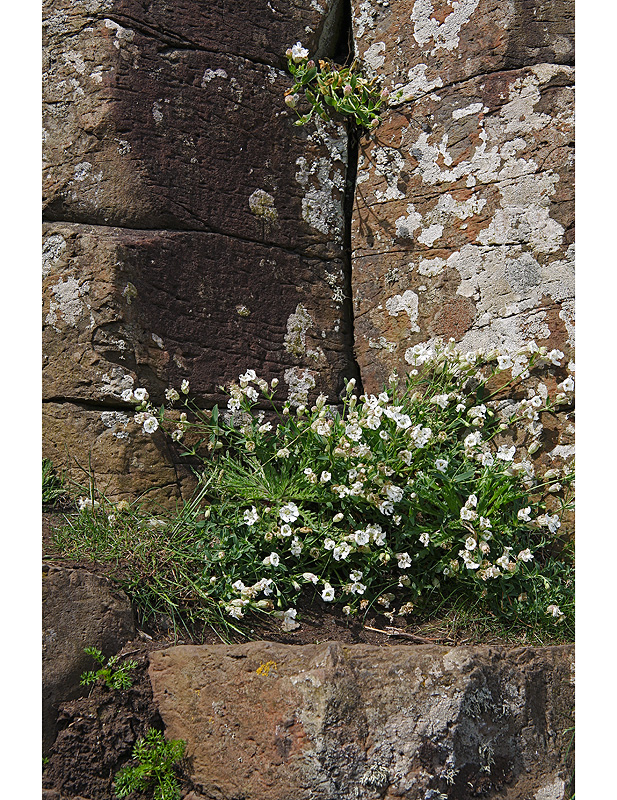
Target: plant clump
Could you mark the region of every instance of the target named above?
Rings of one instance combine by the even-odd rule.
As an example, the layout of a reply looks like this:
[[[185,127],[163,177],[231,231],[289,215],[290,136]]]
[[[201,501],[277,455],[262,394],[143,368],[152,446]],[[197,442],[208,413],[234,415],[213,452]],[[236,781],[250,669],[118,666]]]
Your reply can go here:
[[[84,652],[92,657],[101,667],[96,671],[87,671],[82,674],[80,678],[80,685],[86,686],[95,684],[98,681],[102,682],[108,689],[128,689],[132,684],[132,680],[130,672],[137,667],[137,662],[133,660],[127,660],[122,663],[119,663],[121,657],[117,655],[111,656],[105,664],[105,658],[102,652],[95,647],[85,647]]]
[[[166,740],[162,732],[151,728],[145,736],[136,742],[132,753],[133,759],[139,763],[134,766],[125,766],[115,776],[115,793],[117,798],[123,798],[135,791],[140,792],[152,790],[153,800],[180,800],[180,791],[174,766],[184,757],[186,746],[185,740]]]
[[[500,619],[539,629],[571,629],[573,613],[573,570],[569,539],[560,535],[562,511],[572,508],[573,474],[568,468],[548,470],[540,477],[528,455],[542,447],[543,415],[571,405],[575,381],[568,375],[551,398],[542,377],[560,363],[564,353],[531,344],[515,355],[497,351],[460,354],[452,343],[414,346],[406,353],[411,372],[402,380],[393,374],[381,394],[356,396],[354,379],[348,381],[339,406],[320,394],[311,407],[292,402],[276,403],[277,379],[269,384],[250,369],[228,388],[227,408],[203,410],[185,400],[189,416],[169,408],[181,398],[178,390],[167,390],[168,407],[154,408],[135,390],[139,421],[153,419],[177,441],[186,443],[186,455],[202,458],[201,487],[192,507],[191,528],[175,523],[192,555],[191,596],[235,625],[251,611],[273,614],[280,619],[283,631],[294,631],[301,623],[300,597],[308,591],[352,617],[374,609],[393,620],[456,601],[471,604]],[[541,378],[521,400],[511,397],[532,371]],[[515,430],[525,438],[525,449],[506,437]],[[272,412],[267,418],[263,403],[271,402]]]
[[[306,125],[315,114],[326,122],[334,111],[353,120],[358,127],[368,129],[378,127],[380,111],[389,103],[390,91],[386,88],[381,88],[379,77],[365,77],[360,60],[355,59],[350,66],[338,66],[327,60],[320,59],[317,63],[309,57],[309,51],[299,42],[286,51],[288,62],[288,69],[294,79],[294,83],[285,93],[285,104],[297,114],[296,126]],[[311,109],[304,114],[298,109],[303,95],[309,104]]]

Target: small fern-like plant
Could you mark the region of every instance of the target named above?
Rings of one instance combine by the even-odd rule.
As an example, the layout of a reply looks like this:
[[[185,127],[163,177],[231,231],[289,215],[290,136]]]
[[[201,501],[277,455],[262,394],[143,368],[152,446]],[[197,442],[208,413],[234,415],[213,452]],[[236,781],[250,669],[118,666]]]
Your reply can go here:
[[[102,681],[107,688],[112,689],[128,689],[132,684],[132,680],[130,672],[137,667],[137,662],[130,660],[125,661],[119,665],[120,658],[118,655],[112,656],[105,662],[105,658],[102,652],[95,647],[85,647],[84,652],[89,655],[101,666],[97,671],[87,671],[82,674],[80,680],[80,685],[86,686],[94,684],[98,681]]]
[[[139,763],[135,766],[125,766],[115,776],[115,793],[117,798],[124,798],[134,791],[143,792],[153,789],[153,800],[180,800],[180,790],[175,772],[175,766],[184,756],[186,745],[184,740],[166,740],[162,732],[150,728],[145,736],[137,741],[133,750],[133,759]]]

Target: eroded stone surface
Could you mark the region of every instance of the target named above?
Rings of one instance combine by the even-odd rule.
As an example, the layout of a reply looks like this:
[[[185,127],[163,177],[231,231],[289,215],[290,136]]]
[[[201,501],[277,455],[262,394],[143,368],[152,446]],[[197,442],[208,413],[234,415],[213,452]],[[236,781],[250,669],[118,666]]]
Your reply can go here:
[[[353,223],[353,273],[356,349],[366,389],[376,391],[394,367],[403,372],[410,367],[409,346],[438,337],[456,339],[462,351],[495,345],[511,351],[532,339],[560,349],[568,356],[573,345],[573,113],[572,70],[569,66],[542,64],[527,69],[493,73],[439,90],[439,97],[430,94],[413,104],[390,112],[373,139],[362,142]]]
[[[304,28],[320,29],[329,4],[285,7],[292,15],[277,14],[288,41],[273,57],[268,46],[251,61],[243,54],[252,50],[252,36],[277,13],[270,9],[250,10],[250,22],[238,31],[232,25],[248,14],[249,4],[228,16],[211,4],[185,2],[170,15],[171,4],[161,3],[145,21],[143,11],[131,16],[138,4],[100,0],[95,11],[81,5],[80,28],[75,6],[62,10],[62,4],[47,9],[46,71],[44,77],[44,208],[47,219],[137,228],[209,230],[327,257],[340,255],[342,239],[342,206],[347,153],[343,126],[304,130],[293,126],[294,116],[282,99],[291,78],[283,71],[286,47],[304,36],[316,44],[317,34],[307,34]],[[208,34],[219,39],[214,51],[204,41]],[[192,39],[201,18],[205,33]],[[221,46],[227,36],[233,49],[228,52]]]
[[[185,464],[179,463],[178,453],[172,450],[168,439],[160,430],[152,434],[146,434],[141,427],[134,423],[132,411],[109,410],[104,408],[94,409],[67,402],[63,403],[48,402],[43,404],[43,431],[42,452],[44,458],[49,458],[60,469],[66,469],[68,477],[79,485],[88,486],[90,477],[94,479],[97,490],[111,500],[123,499],[147,501],[172,506],[181,496],[188,500],[196,482]]]
[[[219,386],[234,380],[249,367],[257,370],[260,377],[280,379],[282,398],[309,383],[334,396],[339,391],[348,365],[343,308],[343,261],[312,259],[288,251],[217,234],[192,232],[142,231],[47,222],[44,242],[44,397],[94,401],[119,406],[123,389],[146,386],[153,399],[161,403],[164,389],[188,379],[193,393],[212,402],[222,399]]]
[[[330,643],[297,647],[253,641],[248,645],[175,647],[151,654],[150,677],[168,736],[187,739],[196,797],[229,798],[241,796],[248,800],[307,799],[340,800],[382,797],[437,798],[440,794],[461,798],[498,795],[506,800],[543,796],[550,789],[556,800],[562,800],[570,773],[564,762],[567,741],[563,731],[573,725],[572,647],[536,648],[396,646],[386,648]]]
[[[502,69],[508,70],[543,63],[572,65],[574,60],[574,3],[570,0],[482,0],[399,0],[389,3],[376,0],[351,0],[353,28],[357,52],[372,72],[382,75],[404,89],[405,94],[415,99],[458,81]]]
[[[82,651],[89,646],[98,647],[107,658],[119,651],[126,642],[135,636],[132,609],[127,597],[106,579],[82,569],[68,569],[44,564],[43,569],[43,747],[46,752],[53,742],[57,731],[56,718],[59,703],[78,697],[82,689],[78,684],[82,673],[93,668],[93,660]]]

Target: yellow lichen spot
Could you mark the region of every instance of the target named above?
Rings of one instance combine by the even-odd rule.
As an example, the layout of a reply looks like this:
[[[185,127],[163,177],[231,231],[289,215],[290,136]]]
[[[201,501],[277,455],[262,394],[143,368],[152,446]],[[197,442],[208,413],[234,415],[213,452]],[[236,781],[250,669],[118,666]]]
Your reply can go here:
[[[277,672],[277,663],[271,660],[261,664],[257,669],[256,673],[265,677],[267,677],[271,671]]]

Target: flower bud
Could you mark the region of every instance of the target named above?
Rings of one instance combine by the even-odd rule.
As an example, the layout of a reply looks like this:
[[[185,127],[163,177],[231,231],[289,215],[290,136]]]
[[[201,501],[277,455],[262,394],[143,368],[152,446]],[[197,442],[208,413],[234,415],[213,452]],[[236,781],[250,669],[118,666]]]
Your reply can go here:
[[[541,444],[538,442],[533,442],[528,449],[528,454],[531,455],[535,454],[541,447]]]
[[[346,84],[343,89],[343,93],[345,97],[347,97],[352,94],[352,89],[351,85],[347,84]]]
[[[271,386],[272,390],[274,390],[278,387],[279,381],[277,378],[274,378],[271,382]]]

